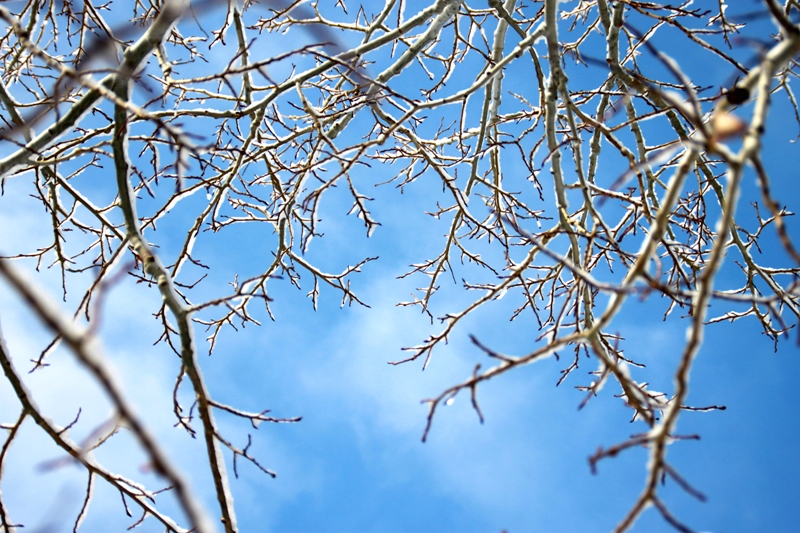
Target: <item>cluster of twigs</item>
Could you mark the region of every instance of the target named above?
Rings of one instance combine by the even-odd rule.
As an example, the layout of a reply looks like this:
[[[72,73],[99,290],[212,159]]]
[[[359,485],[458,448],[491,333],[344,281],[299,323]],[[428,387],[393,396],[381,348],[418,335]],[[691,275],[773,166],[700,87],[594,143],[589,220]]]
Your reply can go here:
[[[212,399],[206,387],[192,333],[204,325],[212,351],[223,328],[256,321],[252,304],[261,303],[271,318],[269,287],[280,276],[300,288],[302,276],[310,276],[315,307],[321,283],[340,293],[343,304],[362,304],[349,279],[373,258],[358,258],[340,273],[329,273],[304,255],[314,237],[321,237],[321,199],[334,188],[346,189],[369,236],[379,224],[363,186],[366,165],[392,173],[388,183],[404,189],[423,179],[440,183],[445,196],[430,214],[447,224],[441,253],[411,265],[408,275],[425,281],[410,303],[430,316],[437,289],[462,262],[473,265],[464,289],[482,292],[474,302],[441,318],[442,330],[408,350],[404,363],[421,359],[426,368],[437,345],[447,340],[467,315],[510,292],[521,302],[510,318],[532,312],[541,332],[527,355],[508,356],[472,339],[494,363],[430,400],[425,440],[439,406],[465,390],[479,416],[478,385],[517,367],[569,350],[574,356],[558,380],[566,381],[586,354],[600,365],[591,384],[579,385],[588,400],[613,381],[646,430],[591,457],[591,465],[634,446],[647,446],[651,453],[645,489],[616,530],[625,532],[650,504],[678,529],[687,531],[658,496],[658,482],[668,476],[693,495],[703,498],[665,459],[680,414],[687,406],[689,375],[707,323],[753,316],[775,343],[800,319],[800,258],[785,224],[790,211],[773,198],[760,147],[772,99],[787,97],[798,115],[791,84],[800,47],[799,5],[794,1],[765,0],[757,13],[731,14],[723,0],[676,5],[628,0],[526,1],[437,0],[410,14],[405,0],[387,0],[381,8],[276,1],[192,5],[172,0],[105,4],[29,1],[13,12],[0,5],[6,29],[0,38],[2,125],[1,179],[30,179],[52,225],[52,245],[0,259],[0,272],[96,378],[112,400],[118,418],[99,442],[111,437],[121,423],[132,429],[156,470],[175,491],[189,523],[184,529],[156,508],[152,491],[105,469],[40,412],[4,347],[0,362],[22,405],[19,419],[7,426],[0,467],[21,424],[29,417],[90,473],[87,495],[76,530],[88,507],[93,479],[101,477],[171,531],[213,531],[184,482],[122,397],[93,345],[94,300],[120,268],[161,292],[163,339],[181,358],[173,405],[178,424],[204,441],[225,531],[237,531],[222,449],[244,458],[272,476],[245,448],[239,449],[220,433],[213,412],[221,410],[256,423],[293,421],[244,412]],[[691,318],[690,330],[670,395],[652,391],[633,378],[612,322],[629,298],[656,295]],[[194,246],[207,235],[249,224],[265,225],[275,237],[272,258],[225,293],[195,280],[208,266]],[[65,300],[70,277],[93,276],[75,311],[90,325],[84,330],[58,312],[16,270],[10,259],[27,257],[60,269]],[[167,257],[158,252],[155,229],[180,203],[194,210],[181,247]],[[695,55],[733,73],[729,80],[694,80],[658,41],[665,32],[683,58]],[[757,228],[736,215],[743,178],[753,168],[762,196],[755,199]],[[738,263],[743,275],[738,288],[714,288],[723,261]],[[790,262],[764,265],[758,251],[775,234]],[[187,376],[202,429],[194,429],[177,396]],[[116,175],[113,200],[81,177],[110,170]],[[731,309],[715,319],[707,315],[712,298]],[[0,518],[6,532],[15,529],[1,501]],[[222,49],[228,59],[208,61],[203,54]]]

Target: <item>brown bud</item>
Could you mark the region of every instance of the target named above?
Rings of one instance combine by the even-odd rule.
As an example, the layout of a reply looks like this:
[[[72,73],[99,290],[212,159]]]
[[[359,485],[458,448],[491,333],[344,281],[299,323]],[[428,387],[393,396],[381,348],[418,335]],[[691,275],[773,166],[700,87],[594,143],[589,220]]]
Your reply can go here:
[[[748,89],[741,87],[735,87],[725,93],[725,97],[730,105],[736,105],[741,104],[745,102],[749,99],[750,95],[750,91]]]

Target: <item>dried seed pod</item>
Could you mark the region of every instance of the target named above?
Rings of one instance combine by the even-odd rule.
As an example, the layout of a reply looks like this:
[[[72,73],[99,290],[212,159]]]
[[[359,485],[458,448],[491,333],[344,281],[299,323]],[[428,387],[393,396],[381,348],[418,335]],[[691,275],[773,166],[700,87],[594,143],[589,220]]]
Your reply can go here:
[[[712,136],[715,141],[719,141],[740,135],[746,131],[748,126],[746,122],[732,113],[724,111],[715,112],[711,122],[712,128]]]

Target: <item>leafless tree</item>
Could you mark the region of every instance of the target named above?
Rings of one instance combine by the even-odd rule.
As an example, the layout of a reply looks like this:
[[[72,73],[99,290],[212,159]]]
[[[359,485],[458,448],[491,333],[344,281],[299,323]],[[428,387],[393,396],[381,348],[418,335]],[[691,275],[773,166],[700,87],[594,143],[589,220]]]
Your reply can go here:
[[[581,380],[573,371],[592,358],[598,367],[590,382],[578,382],[587,403],[604,388],[616,389],[641,429],[632,438],[599,448],[589,466],[633,447],[647,446],[650,455],[644,488],[615,530],[626,531],[649,505],[679,530],[688,531],[659,496],[659,483],[668,477],[699,500],[704,497],[666,461],[667,446],[683,438],[676,425],[682,411],[719,409],[687,406],[689,376],[707,324],[753,317],[776,344],[800,318],[800,257],[786,229],[787,207],[773,197],[761,144],[772,99],[788,99],[799,119],[793,88],[800,42],[797,0],[766,0],[732,16],[724,0],[676,4],[623,0],[385,1],[385,6],[274,0],[216,3],[169,0],[90,2],[27,0],[0,5],[4,28],[0,37],[2,128],[0,180],[27,180],[52,228],[52,243],[43,249],[4,251],[0,274],[53,333],[53,342],[33,363],[33,372],[49,372],[47,357],[58,343],[67,346],[107,393],[116,413],[88,443],[78,444],[38,406],[4,344],[0,364],[19,401],[19,417],[3,425],[0,473],[20,428],[28,419],[87,471],[89,482],[75,530],[88,511],[94,482],[111,483],[142,518],[153,517],[169,531],[215,531],[213,514],[229,533],[238,531],[225,463],[242,457],[272,475],[246,448],[239,448],[220,431],[214,415],[223,412],[252,423],[297,421],[230,408],[209,395],[193,336],[206,331],[212,351],[222,329],[256,321],[255,305],[270,311],[270,288],[278,277],[309,289],[315,307],[322,284],[339,291],[343,304],[363,304],[349,281],[371,258],[356,257],[342,273],[329,273],[308,258],[312,238],[323,236],[319,202],[334,188],[347,190],[369,236],[380,223],[357,176],[366,165],[390,176],[372,184],[405,189],[422,179],[439,183],[449,199],[429,213],[448,227],[437,256],[420,258],[405,274],[421,281],[412,305],[441,324],[440,332],[407,349],[405,363],[427,366],[436,350],[475,311],[510,292],[520,302],[510,319],[532,312],[541,331],[526,355],[505,355],[472,337],[491,365],[476,364],[472,375],[429,400],[423,441],[432,429],[440,406],[464,392],[482,421],[478,385],[514,369],[553,356],[566,361],[558,381]],[[159,291],[164,304],[153,312],[164,327],[161,339],[181,358],[174,396],[175,422],[204,444],[218,502],[217,510],[202,510],[190,487],[139,418],[110,373],[94,338],[104,293],[120,273],[138,278],[142,291]],[[657,298],[687,317],[688,334],[670,393],[657,392],[633,377],[647,374],[623,350],[615,317],[630,299]],[[273,258],[227,288],[201,280],[208,266],[225,260],[195,253],[195,245],[211,234],[248,224],[266,225],[276,236]],[[122,427],[129,429],[183,509],[182,526],[156,504],[155,490],[106,469],[92,454]],[[84,291],[71,317],[20,270],[30,262],[60,271],[63,291]],[[450,274],[466,277],[462,289],[478,294],[473,303],[436,318],[430,308]],[[156,225],[172,221],[186,230],[178,252],[160,253]],[[685,58],[696,57],[728,77],[703,80],[687,73]],[[723,288],[716,283],[722,263],[739,266],[739,285]],[[761,189],[758,197],[741,199],[743,178],[752,171]],[[113,199],[84,176],[113,175]],[[3,531],[16,531],[12,510],[0,503]],[[780,246],[761,251],[764,234],[778,235]],[[674,36],[674,49],[654,44],[664,31]],[[181,404],[179,390],[192,390],[193,406]],[[711,300],[727,310],[714,318],[708,313]],[[754,211],[738,208],[746,199]]]

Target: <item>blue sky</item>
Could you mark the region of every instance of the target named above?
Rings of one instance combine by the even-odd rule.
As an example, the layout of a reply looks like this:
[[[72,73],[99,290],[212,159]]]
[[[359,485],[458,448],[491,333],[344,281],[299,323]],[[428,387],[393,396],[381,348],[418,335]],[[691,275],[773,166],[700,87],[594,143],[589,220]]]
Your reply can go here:
[[[575,390],[597,363],[587,359],[576,374],[556,389],[559,372],[568,362],[548,359],[481,385],[480,398],[486,421],[481,425],[464,393],[437,413],[428,442],[421,443],[427,410],[420,402],[468,376],[476,363],[491,364],[469,341],[469,333],[505,354],[529,353],[539,332],[533,316],[507,321],[520,299],[514,293],[481,309],[458,326],[447,345],[437,347],[427,371],[418,362],[394,367],[387,364],[440,328],[415,308],[398,307],[420,284],[420,278],[399,278],[411,264],[438,252],[449,223],[423,214],[448,198],[432,175],[403,189],[372,186],[394,175],[376,165],[353,176],[382,224],[368,240],[360,219],[345,216],[351,205],[345,186],[328,193],[321,211],[323,238],[314,239],[307,256],[327,271],[339,271],[367,256],[381,256],[352,278],[353,288],[370,307],[340,307],[341,295],[323,286],[317,312],[305,294],[312,286],[306,275],[299,291],[283,279],[270,284],[274,323],[261,311],[254,313],[263,325],[223,330],[213,356],[207,357],[202,327],[195,332],[210,392],[217,400],[252,412],[270,408],[275,416],[303,416],[299,424],[263,425],[257,430],[221,413],[216,416],[224,434],[242,447],[251,433],[253,455],[279,475],[274,480],[241,461],[238,480],[231,480],[241,532],[559,532],[612,530],[643,488],[647,456],[645,449],[634,449],[600,463],[595,476],[586,459],[600,446],[611,446],[644,429],[614,396],[619,388],[610,384],[582,410],[577,410],[584,394]],[[690,405],[726,405],[727,410],[681,415],[678,433],[702,435],[701,440],[675,443],[667,456],[687,480],[709,497],[701,504],[669,482],[661,490],[667,505],[683,522],[701,532],[792,531],[800,520],[797,455],[800,420],[793,411],[800,353],[797,330],[775,350],[753,319],[710,325],[691,377]],[[213,514],[215,504],[201,444],[174,426],[171,395],[179,361],[163,343],[153,345],[162,330],[152,315],[161,303],[156,291],[124,277],[111,288],[104,303],[100,333],[106,356],[140,414]],[[83,497],[86,475],[73,465],[42,471],[41,462],[62,455],[29,420],[6,465],[1,494],[15,521],[25,523],[27,531],[69,532]],[[625,336],[625,353],[648,366],[639,376],[657,390],[669,392],[688,324],[677,311],[663,322],[665,302],[653,296],[644,301],[631,298],[612,324]],[[72,438],[79,441],[110,416],[110,404],[65,349],[51,355],[51,368],[25,377],[44,413],[64,426],[83,408]],[[214,268],[212,277],[194,294],[209,298],[224,293],[235,272],[254,275],[270,260],[276,237],[265,226],[243,226],[202,237],[195,252]],[[52,232],[26,177],[7,180],[0,209],[0,253],[7,255],[48,245]],[[775,95],[762,155],[772,177],[774,196],[797,211],[797,125],[784,94]],[[49,341],[48,334],[5,284],[0,284],[0,325],[17,368],[24,371]],[[103,463],[154,488],[161,486],[127,431],[123,430],[96,453]],[[84,532],[121,531],[135,520],[125,516],[117,493],[98,482]],[[148,237],[164,258],[179,251],[184,230],[204,198],[198,195],[179,205]],[[477,296],[461,289],[461,276],[485,277],[469,266],[456,266],[456,284],[447,273],[432,311],[435,317],[463,308]],[[720,84],[732,71],[688,57],[657,42],[681,61],[698,81]],[[33,277],[33,262],[16,262],[58,300],[60,281],[57,270],[44,268]],[[739,207],[745,225],[754,214],[748,202],[760,199],[753,172],[747,172]],[[17,402],[5,381],[0,386],[0,421],[8,423],[17,417]],[[89,169],[80,182],[99,198],[111,192],[101,169]],[[761,262],[789,266],[769,227]],[[652,508],[642,516],[632,531],[672,531]],[[588,84],[603,74],[595,68],[569,67],[570,82]],[[63,309],[70,313],[89,278],[76,276]],[[741,283],[729,260],[717,281],[721,289]],[[507,83],[524,83],[529,71],[509,70]],[[545,199],[553,198],[549,174],[542,171]],[[179,513],[168,495],[160,495],[158,504]],[[218,62],[230,51],[219,47],[209,55]],[[151,518],[139,530],[161,531]],[[402,75],[412,82],[420,71],[410,68]],[[788,218],[789,233],[797,239],[796,222]],[[158,203],[142,198],[143,211]],[[609,168],[609,184],[620,173]],[[711,317],[723,304],[712,302]],[[185,281],[196,272],[187,267]]]

